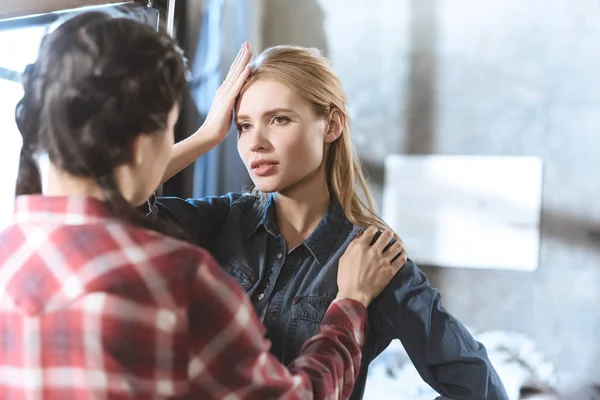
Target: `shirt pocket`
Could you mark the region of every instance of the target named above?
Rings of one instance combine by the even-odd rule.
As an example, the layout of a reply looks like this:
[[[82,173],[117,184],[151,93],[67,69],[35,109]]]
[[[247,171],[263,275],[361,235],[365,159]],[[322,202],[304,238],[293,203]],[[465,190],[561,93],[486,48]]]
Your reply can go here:
[[[308,296],[302,297],[298,296],[294,300],[291,313],[291,319],[289,337],[284,352],[284,364],[287,364],[297,358],[303,345],[319,331],[322,320],[327,310],[334,299],[333,297],[321,296]]]
[[[257,281],[256,274],[247,266],[242,262],[238,260],[234,259],[230,259],[224,264],[224,269],[229,276],[233,278],[244,291],[247,292],[255,285]]]

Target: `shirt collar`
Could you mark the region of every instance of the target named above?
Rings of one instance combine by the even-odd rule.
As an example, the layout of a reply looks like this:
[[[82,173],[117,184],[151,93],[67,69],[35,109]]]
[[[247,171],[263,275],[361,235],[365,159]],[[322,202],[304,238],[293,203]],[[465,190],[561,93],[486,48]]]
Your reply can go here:
[[[326,213],[310,236],[302,244],[310,251],[320,265],[324,265],[327,261],[336,242],[343,224],[346,219],[342,208],[335,196],[331,196],[331,201],[328,209]],[[248,238],[255,234],[261,228],[274,237],[280,237],[280,234],[276,219],[274,195],[271,195],[262,213],[256,213],[250,223],[249,227]]]
[[[79,225],[104,221],[113,217],[102,201],[90,197],[60,196],[24,195],[16,197],[13,218],[13,223],[25,223],[29,222],[38,223],[49,223],[73,225]]]
[[[257,199],[254,203],[251,212],[246,215],[246,224],[247,229],[246,234],[246,238],[249,238],[255,234],[260,228],[264,228],[269,234],[275,237],[279,237],[279,230],[276,221],[274,202],[274,196],[272,193],[268,199],[264,208],[260,208],[261,199]]]

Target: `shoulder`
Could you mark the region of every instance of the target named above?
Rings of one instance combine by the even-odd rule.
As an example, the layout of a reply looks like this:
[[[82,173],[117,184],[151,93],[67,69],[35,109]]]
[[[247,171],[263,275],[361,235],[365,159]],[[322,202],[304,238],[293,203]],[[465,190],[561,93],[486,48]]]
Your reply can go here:
[[[168,263],[175,264],[179,261],[196,263],[201,261],[207,257],[210,257],[210,253],[203,248],[185,241],[151,230],[132,226],[125,226],[125,230],[129,239],[129,246],[123,249],[126,251],[133,249],[144,251],[148,259],[155,262],[164,259]]]
[[[129,224],[119,220],[110,220],[101,226],[97,224],[93,227],[95,232],[94,248],[89,262],[104,266],[95,272],[97,285],[113,285],[117,281],[119,287],[126,287],[132,289],[125,295],[134,297],[144,293],[158,293],[159,297],[153,296],[156,301],[166,289],[182,302],[187,296],[178,297],[178,294],[188,293],[189,284],[202,268],[218,269],[217,264],[207,250],[157,232]],[[81,253],[84,249],[79,250],[75,248],[74,251]],[[145,287],[147,291],[140,291],[140,287]]]
[[[183,207],[204,208],[217,208],[221,209],[239,207],[252,207],[259,202],[259,198],[251,194],[234,192],[231,192],[224,195],[218,196],[211,196],[196,198],[189,198],[185,199],[178,197],[167,196],[163,197],[158,197],[150,202],[156,206],[162,208]]]
[[[138,236],[137,241],[141,244],[140,248],[145,254],[149,264],[153,265],[160,271],[160,275],[171,281],[174,277],[176,282],[183,278],[183,283],[187,285],[192,284],[196,279],[199,273],[208,273],[213,276],[220,273],[221,268],[208,249],[203,247],[149,230],[139,229],[137,233]]]
[[[149,215],[154,216],[160,215],[163,218],[173,220],[185,226],[189,231],[194,232],[198,229],[205,229],[209,227],[205,225],[216,223],[218,225],[228,217],[233,210],[241,210],[241,214],[255,209],[260,202],[260,198],[249,194],[231,192],[221,196],[212,196],[197,198],[190,198],[186,199],[178,197],[159,197],[149,200],[150,204],[150,211]]]
[[[249,208],[258,207],[260,202],[260,198],[250,193],[230,192],[226,194],[221,196],[208,197],[201,199],[188,199],[188,202],[205,202],[213,204],[225,204],[231,208]]]

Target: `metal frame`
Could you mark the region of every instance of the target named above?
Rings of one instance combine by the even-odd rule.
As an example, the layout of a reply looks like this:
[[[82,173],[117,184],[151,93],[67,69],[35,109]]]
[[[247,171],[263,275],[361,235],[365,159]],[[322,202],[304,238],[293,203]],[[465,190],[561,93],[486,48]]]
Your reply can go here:
[[[0,20],[0,31],[26,28],[31,27],[51,25],[65,14],[71,12],[78,10],[76,9],[68,9],[42,14],[15,18],[4,20]],[[168,0],[166,14],[166,31],[171,35],[175,34],[174,33],[175,0]],[[7,80],[20,83],[20,79],[21,73],[0,67],[0,79]],[[131,0],[122,2],[108,3],[103,5],[91,6],[93,8],[99,8],[119,6],[126,7],[137,5],[143,7],[142,3]],[[157,21],[157,30],[161,27],[161,21],[160,14],[162,11],[155,7],[152,0],[148,0],[146,7],[155,9],[159,14]]]
[[[22,28],[26,27],[46,25],[53,23],[63,15],[77,10],[82,8],[95,9],[101,9],[106,7],[125,6],[136,4],[134,0],[121,0],[123,1],[108,2],[107,0],[106,4],[95,4],[87,6],[83,6],[76,8],[70,8],[39,14],[35,14],[0,20],[0,31],[9,29],[9,30]]]
[[[175,9],[176,1],[177,0],[167,0],[167,6],[166,25],[167,23],[166,31],[169,35],[174,36]]]

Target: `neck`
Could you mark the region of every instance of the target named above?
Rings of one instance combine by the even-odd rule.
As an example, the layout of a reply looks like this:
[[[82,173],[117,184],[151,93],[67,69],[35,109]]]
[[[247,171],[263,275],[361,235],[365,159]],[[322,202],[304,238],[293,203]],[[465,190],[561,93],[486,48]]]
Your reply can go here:
[[[101,201],[106,201],[106,196],[105,192],[96,181],[92,178],[74,176],[57,167],[53,164],[49,163],[48,171],[47,186],[44,186],[43,194],[47,196],[61,196],[90,197],[95,198]],[[136,182],[136,178],[128,171],[126,166],[117,166],[114,171],[117,188],[121,193],[124,199],[130,203],[137,205],[142,202],[136,201]]]
[[[88,197],[92,197],[101,200],[103,199],[102,190],[93,179],[74,176],[60,169],[53,164],[49,164],[48,183],[43,193],[48,196],[65,196]]]
[[[330,197],[325,175],[324,170],[320,169],[317,173],[296,184],[291,187],[277,193],[275,197],[277,222],[280,232],[286,241],[288,249],[292,249],[307,239],[317,226],[327,211],[330,204]]]

